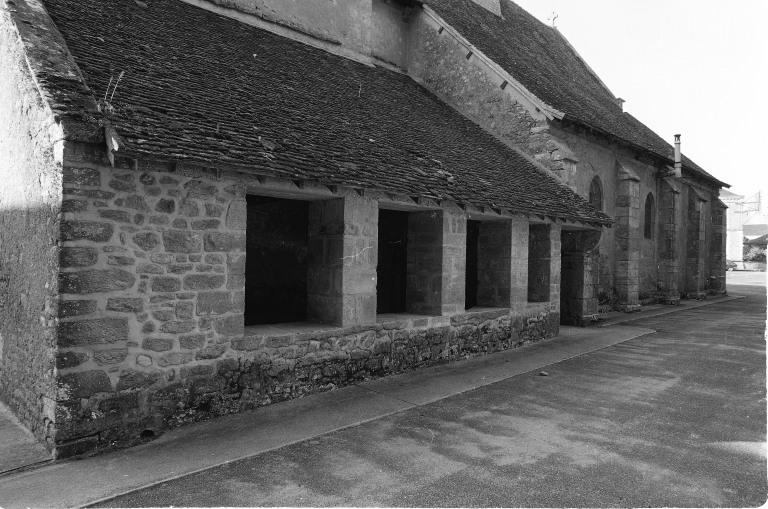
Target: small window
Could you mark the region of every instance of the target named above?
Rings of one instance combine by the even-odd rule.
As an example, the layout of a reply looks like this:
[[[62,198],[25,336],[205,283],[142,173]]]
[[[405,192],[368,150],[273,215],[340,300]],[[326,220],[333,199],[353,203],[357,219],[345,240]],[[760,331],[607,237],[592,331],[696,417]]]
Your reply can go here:
[[[377,284],[377,314],[401,313],[418,314],[434,316],[442,313],[443,246],[442,241],[442,211],[417,211],[409,212],[379,209]]]
[[[378,240],[377,293],[377,314],[406,312],[407,243],[408,212],[379,209]]]
[[[307,317],[308,227],[308,202],[257,196],[247,196],[246,265],[245,300],[245,325],[304,321]]]
[[[467,224],[466,247],[465,293],[465,309],[470,309],[478,305],[478,244],[481,222],[468,219]]]
[[[528,263],[528,302],[545,302],[549,301],[550,293],[550,280],[551,250],[550,229],[549,225],[537,224],[539,225],[530,225],[529,230]]]
[[[592,180],[590,185],[589,196],[589,203],[598,210],[603,211],[603,191],[601,181],[599,176],[595,176]]]
[[[655,226],[655,201],[653,197],[652,193],[648,193],[645,201],[644,218],[644,237],[647,239],[653,239],[653,234]]]
[[[467,220],[466,250],[465,297],[465,309],[470,309],[477,306],[484,307],[506,307],[510,306],[511,276],[511,225],[505,221],[483,221]]]

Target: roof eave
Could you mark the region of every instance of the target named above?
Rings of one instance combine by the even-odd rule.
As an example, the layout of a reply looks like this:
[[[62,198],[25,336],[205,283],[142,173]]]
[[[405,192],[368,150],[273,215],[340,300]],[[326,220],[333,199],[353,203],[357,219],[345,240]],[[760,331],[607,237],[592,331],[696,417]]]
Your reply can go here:
[[[666,164],[674,164],[674,160],[663,156],[654,151],[625,139],[621,137],[594,126],[572,115],[565,114],[560,121],[567,122],[579,125],[617,142],[657,159],[663,160]],[[683,164],[683,168],[697,177],[713,183],[720,187],[731,188],[730,184],[721,181],[714,177],[702,174],[688,165]]]

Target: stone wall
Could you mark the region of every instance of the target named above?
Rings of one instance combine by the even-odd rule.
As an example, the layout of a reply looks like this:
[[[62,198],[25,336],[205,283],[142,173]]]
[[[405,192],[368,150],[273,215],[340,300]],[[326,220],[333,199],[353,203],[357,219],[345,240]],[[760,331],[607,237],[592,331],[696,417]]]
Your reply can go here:
[[[91,162],[95,159],[86,150],[69,149],[63,172],[64,215],[61,225],[59,333],[57,412],[58,429],[56,439],[60,454],[69,454],[130,435],[134,426],[152,427],[152,413],[146,411],[147,401],[139,397],[147,387],[215,372],[215,359],[221,357],[233,337],[242,338],[243,326],[246,208],[244,188],[231,181],[217,179],[217,172],[195,167],[181,167],[176,171],[122,167],[117,169]]]
[[[680,270],[678,276],[678,282],[681,293],[688,298],[705,298],[708,293],[721,293],[725,291],[724,279],[725,275],[725,255],[724,226],[716,223],[725,223],[721,206],[718,202],[716,189],[686,177],[681,180],[680,191],[680,222],[678,227],[679,235],[677,248],[680,261]]]
[[[726,264],[727,236],[727,218],[726,209],[719,200],[712,205],[712,218],[711,225],[712,233],[709,245],[710,257],[710,285],[709,292],[713,294],[722,294],[726,292]]]
[[[589,262],[596,266],[589,269],[596,274],[599,300],[608,307],[631,310],[644,302],[667,298],[672,285],[661,281],[679,278],[679,288],[685,288],[682,266],[659,257],[659,228],[654,228],[653,238],[644,239],[642,211],[645,197],[650,193],[654,196],[655,216],[658,224],[661,191],[660,176],[667,170],[662,165],[626,147],[547,116],[546,106],[540,103],[494,63],[479,53],[449,26],[444,25],[425,11],[420,11],[411,17],[407,67],[408,74],[447,103],[508,145],[523,151],[553,173],[566,185],[586,198],[589,194],[589,184],[596,174],[601,178],[604,194],[604,212],[624,222],[604,231],[598,249],[590,255]],[[706,272],[711,264],[711,252],[706,248],[697,271]],[[704,222],[700,242],[709,246],[712,230]],[[633,185],[621,179],[619,169],[630,166]],[[685,226],[676,233],[684,240],[688,230]],[[706,206],[700,218],[709,219],[709,211]],[[686,259],[682,251],[678,259]],[[677,275],[665,274],[677,270]]]
[[[597,319],[598,307],[598,275],[596,271],[597,265],[594,260],[597,253],[596,249],[601,235],[601,231],[570,231],[564,230],[561,235],[562,251],[561,260],[561,283],[560,308],[561,324],[586,325],[591,323]]]
[[[71,144],[65,152],[61,261],[56,443],[58,456],[132,443],[184,422],[230,413],[411,368],[501,350],[557,334],[559,321],[559,226],[548,227],[551,302],[530,303],[513,301],[512,306],[484,313],[464,313],[463,298],[466,216],[457,206],[409,213],[413,250],[418,253],[418,236],[431,269],[416,273],[419,287],[435,289],[423,318],[399,318],[383,323],[376,322],[377,199],[353,191],[287,183],[191,165],[120,164],[114,169],[103,160],[98,147]],[[245,193],[309,200],[308,267],[309,322],[292,333],[269,325],[244,327],[247,210]],[[520,258],[499,260],[512,268],[507,277],[520,279],[527,268],[527,220],[499,221],[510,230],[509,244],[526,246]]]
[[[442,27],[423,11],[412,19],[407,73],[414,79],[458,111],[485,129],[504,143],[522,150],[559,176],[573,168],[569,150],[549,135],[546,118],[530,98],[502,78],[500,74],[489,67],[489,61],[482,60],[467,49],[467,45],[449,28]]]
[[[658,235],[654,234],[652,240],[643,237],[644,201],[649,192],[653,195],[657,222],[659,217],[659,168],[625,148],[573,127],[550,127],[550,133],[570,148],[578,162],[567,183],[572,189],[586,199],[593,178],[599,177],[603,190],[603,211],[617,221],[612,228],[604,228],[597,251],[592,254],[596,266],[598,285],[598,295],[603,305],[627,309],[637,305],[640,298],[651,299],[658,297]]]
[[[324,41],[366,54],[369,52],[369,39],[371,16],[371,0],[347,0],[340,2],[325,0],[293,0],[287,2],[283,0],[208,0],[213,4],[232,9],[258,17],[270,23],[275,23],[311,36],[319,40]]]
[[[24,424],[49,448],[53,446],[54,396],[55,389],[54,374],[56,301],[58,264],[56,250],[61,199],[60,167],[53,152],[60,134],[50,112],[42,101],[37,87],[28,71],[27,63],[16,32],[10,23],[8,9],[0,9],[0,142],[0,305],[0,399],[10,407]]]
[[[687,195],[685,214],[687,228],[686,231],[685,272],[685,294],[690,298],[702,298],[704,291],[701,269],[702,243],[704,235],[703,224],[703,202],[693,190],[689,189]]]
[[[679,284],[680,262],[678,248],[680,206],[681,208],[679,184],[668,178],[662,181],[660,185],[658,208],[659,223],[657,240],[658,246],[659,270],[659,279],[658,284],[660,301],[669,304],[678,304],[680,299]]]
[[[317,0],[186,0],[190,3],[262,28],[324,49],[330,52],[365,62],[375,60],[384,65],[402,69],[406,66],[410,33],[410,19],[413,9],[396,0],[347,0],[341,1]]]
[[[247,332],[242,341],[233,342],[233,352],[217,362],[214,377],[192,377],[181,380],[167,387],[151,391],[149,398],[153,405],[152,411],[164,416],[164,422],[170,425],[211,416],[252,409],[259,406],[406,370],[503,350],[557,335],[560,315],[541,311],[513,316],[506,310],[463,314],[450,317],[428,317],[390,321],[371,325],[292,334],[272,335]]]

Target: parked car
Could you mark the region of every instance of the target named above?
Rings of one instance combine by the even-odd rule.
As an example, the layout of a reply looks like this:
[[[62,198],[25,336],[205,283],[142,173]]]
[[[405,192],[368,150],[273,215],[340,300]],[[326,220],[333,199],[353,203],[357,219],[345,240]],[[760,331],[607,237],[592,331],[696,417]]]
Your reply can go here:
[[[726,260],[726,270],[729,271],[735,270],[737,267],[737,265],[735,261],[730,260]]]

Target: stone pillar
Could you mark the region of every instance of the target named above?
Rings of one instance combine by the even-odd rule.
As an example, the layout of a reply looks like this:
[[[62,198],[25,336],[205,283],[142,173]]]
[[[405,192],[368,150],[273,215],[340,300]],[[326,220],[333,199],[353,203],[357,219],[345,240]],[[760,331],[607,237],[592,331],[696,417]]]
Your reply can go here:
[[[342,288],[343,302],[342,325],[373,324],[376,320],[376,289],[378,246],[378,201],[360,196],[355,192],[345,196],[344,219],[344,234]]]
[[[553,224],[549,225],[549,240],[550,244],[549,267],[550,274],[549,295],[549,307],[551,312],[559,314],[560,310],[561,280],[561,226]],[[556,322],[559,324],[559,320]]]
[[[408,312],[419,314],[436,315],[449,315],[464,312],[466,253],[466,217],[459,208],[445,209],[410,213],[408,220],[407,277],[406,290],[406,305]]]
[[[598,254],[597,247],[602,231],[563,231],[562,236],[562,256],[561,263],[562,271],[560,309],[562,323],[577,325],[584,325],[595,320],[598,312],[598,279],[599,273],[597,265]]]
[[[726,245],[726,209],[723,203],[718,201],[712,204],[712,234],[709,242],[710,256],[710,286],[709,291],[713,294],[726,294]]]
[[[511,302],[512,270],[512,236],[513,230],[508,221],[486,221],[480,223],[478,242],[478,289],[477,302],[478,306],[501,307],[509,307]]]
[[[307,317],[308,321],[333,323],[341,326],[343,309],[342,302],[343,247],[344,243],[344,199],[310,202],[309,209],[307,277]]]
[[[616,251],[615,285],[619,308],[624,311],[634,311],[639,309],[639,269],[640,229],[639,178],[622,167],[618,174],[619,180],[616,196],[616,229],[615,233]]]
[[[709,276],[704,272],[704,261],[703,256],[705,236],[704,219],[702,212],[704,202],[699,197],[695,190],[688,188],[687,222],[686,267],[685,292],[689,298],[700,299],[706,297],[705,286],[705,278]]]
[[[678,280],[680,267],[677,248],[678,237],[680,233],[680,224],[677,219],[679,207],[680,193],[675,184],[668,182],[662,182],[660,191],[659,210],[659,240],[657,246],[659,257],[658,283],[660,294],[660,298],[663,303],[677,305],[680,299],[680,293],[678,287]]]
[[[528,262],[529,240],[529,224],[527,220],[523,218],[513,218],[509,224],[511,240],[510,253],[510,306],[514,313],[520,313],[526,308],[528,300]]]
[[[442,227],[442,281],[440,315],[447,316],[465,312],[466,260],[466,248],[467,220],[465,212],[457,206],[448,205],[442,211],[443,216]]]
[[[548,302],[551,298],[551,285],[554,274],[552,271],[551,262],[553,256],[552,235],[551,225],[543,224],[530,225],[529,232],[528,261],[528,288],[527,301],[532,302]]]
[[[376,323],[376,279],[378,207],[376,201],[351,193],[340,199],[318,201],[310,203],[309,218],[309,242],[307,315],[309,320],[327,322],[343,326]]]

